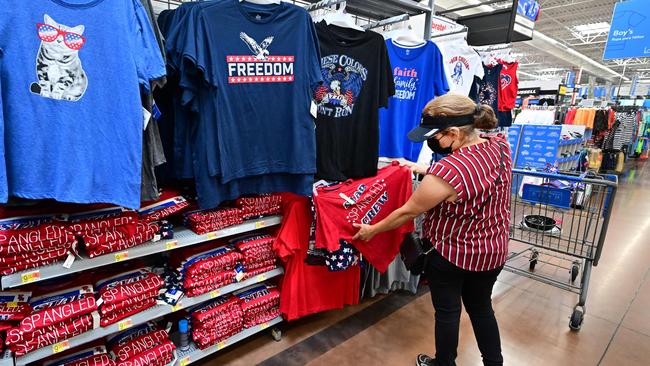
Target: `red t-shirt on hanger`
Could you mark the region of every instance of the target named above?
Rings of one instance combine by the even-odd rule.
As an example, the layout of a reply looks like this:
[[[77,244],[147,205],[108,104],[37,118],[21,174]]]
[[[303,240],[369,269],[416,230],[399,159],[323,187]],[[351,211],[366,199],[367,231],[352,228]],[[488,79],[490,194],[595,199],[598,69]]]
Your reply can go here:
[[[500,74],[500,88],[498,106],[499,111],[504,112],[511,111],[515,106],[518,89],[518,79],[517,74],[518,62],[509,63],[501,61],[502,68]]]

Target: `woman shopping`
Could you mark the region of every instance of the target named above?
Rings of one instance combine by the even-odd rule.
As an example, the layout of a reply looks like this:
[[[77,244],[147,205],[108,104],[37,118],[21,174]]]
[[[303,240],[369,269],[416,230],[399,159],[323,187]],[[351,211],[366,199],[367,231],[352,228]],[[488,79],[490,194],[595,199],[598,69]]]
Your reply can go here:
[[[426,141],[434,153],[450,154],[424,171],[413,170],[427,174],[409,201],[383,220],[373,225],[355,224],[360,229],[354,239],[367,241],[379,233],[400,227],[422,214],[426,214],[423,226],[423,240],[430,242],[434,249],[428,256],[425,270],[435,311],[435,328],[436,350],[435,359],[421,354],[417,359],[417,366],[454,366],[457,352],[462,301],[471,320],[484,365],[503,365],[498,325],[493,311],[491,297],[494,284],[505,263],[508,251],[510,213],[511,165],[509,144],[503,138],[481,138],[476,129],[492,129],[498,123],[494,112],[488,105],[478,105],[466,96],[447,94],[428,103],[424,109],[421,124],[409,133],[409,139],[418,142]]]

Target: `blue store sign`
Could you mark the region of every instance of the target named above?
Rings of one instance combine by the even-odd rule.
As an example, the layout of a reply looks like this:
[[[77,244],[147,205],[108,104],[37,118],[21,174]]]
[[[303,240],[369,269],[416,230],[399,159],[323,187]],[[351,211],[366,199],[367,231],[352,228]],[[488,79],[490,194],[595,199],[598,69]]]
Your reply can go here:
[[[616,3],[613,14],[606,47],[603,58],[604,60],[632,58],[637,57],[650,57],[650,8],[648,0],[629,0],[622,2]]]

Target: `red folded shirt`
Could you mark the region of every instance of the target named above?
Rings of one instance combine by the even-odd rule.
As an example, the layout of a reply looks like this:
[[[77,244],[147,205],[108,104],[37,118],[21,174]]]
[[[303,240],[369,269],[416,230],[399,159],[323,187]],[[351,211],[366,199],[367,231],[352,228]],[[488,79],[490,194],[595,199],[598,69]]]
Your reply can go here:
[[[99,354],[90,356],[82,359],[67,363],[61,366],[114,366],[116,362],[109,358],[107,354],[103,354]]]
[[[105,327],[112,324],[148,309],[156,305],[157,303],[155,299],[151,298],[151,299],[146,300],[135,306],[128,308],[124,309],[120,311],[109,313],[102,316],[100,323],[102,327]]]
[[[24,302],[18,303],[0,303],[0,318],[3,322],[10,321],[21,321],[32,313],[32,308],[28,303]],[[2,331],[1,327],[0,331]]]
[[[88,253],[91,258],[101,255],[127,249],[136,246],[153,239],[158,231],[157,225],[153,224],[149,224],[145,231],[135,233],[134,235],[127,238],[124,238],[111,242],[100,243],[94,247],[87,250]]]
[[[134,230],[130,233],[126,233],[122,231],[114,229],[108,231],[97,233],[88,234],[83,236],[83,241],[86,248],[93,248],[103,244],[116,242],[121,239],[129,239],[136,234],[145,232],[149,229],[149,225],[146,223],[138,223],[133,225]]]
[[[26,254],[34,252],[55,249],[53,248],[69,247],[76,242],[75,236],[70,233],[66,233],[66,234],[58,238],[23,244],[14,244],[0,245],[0,255],[17,255]]]
[[[245,317],[244,324],[244,328],[248,328],[270,321],[274,319],[280,315],[279,306],[271,309],[265,312],[260,313],[250,316]]]
[[[85,315],[68,322],[61,322],[59,323],[47,333],[38,335],[27,341],[21,342],[9,348],[14,351],[16,356],[21,356],[36,349],[48,346],[61,341],[81,334],[92,329],[93,329],[93,320],[91,315]]]
[[[103,304],[100,308],[100,314],[105,315],[110,313],[119,312],[125,309],[136,305],[141,302],[151,298],[155,298],[158,296],[159,290],[152,290],[136,296],[131,297],[124,301],[107,305]]]
[[[65,320],[78,317],[82,315],[89,314],[97,309],[97,305],[94,297],[87,297],[65,304],[59,305],[36,312],[22,320],[19,327],[20,331],[25,333],[35,331],[33,330],[55,324]]]
[[[65,236],[66,232],[65,225],[61,224],[45,224],[34,228],[30,228],[11,230],[0,230],[0,245],[21,245],[54,240]]]
[[[228,271],[223,271],[215,273],[206,273],[201,279],[187,278],[184,281],[184,288],[187,289],[200,288],[198,287],[210,286],[214,289],[221,287],[225,285],[233,283],[235,281],[236,273],[233,269]]]
[[[95,219],[81,220],[70,224],[68,230],[74,234],[81,236],[104,232],[117,229],[124,230],[127,234],[134,228],[124,225],[131,225],[137,223],[138,219],[138,213],[130,211],[121,213],[116,216]]]
[[[168,333],[164,330],[160,330],[143,335],[128,343],[122,346],[116,347],[112,352],[118,361],[125,361],[134,357],[141,353],[151,349],[160,344],[164,343],[169,337]]]
[[[136,356],[125,361],[119,362],[117,366],[139,366],[162,365],[169,362],[173,359],[173,352],[176,348],[174,344],[170,339],[151,349],[141,353]]]
[[[277,268],[277,266],[274,262],[274,264],[256,269],[251,271],[247,270],[244,274],[242,281],[256,276],[273,270]]]
[[[132,297],[140,295],[148,292],[157,291],[164,285],[164,281],[157,275],[153,273],[148,273],[144,278],[132,283],[121,285],[111,288],[105,288],[100,291],[100,295],[105,305],[108,305],[122,302]]]
[[[185,277],[202,277],[206,273],[212,273],[215,271],[222,271],[232,269],[243,259],[242,254],[234,251],[229,252],[204,259],[190,265],[185,271]]]

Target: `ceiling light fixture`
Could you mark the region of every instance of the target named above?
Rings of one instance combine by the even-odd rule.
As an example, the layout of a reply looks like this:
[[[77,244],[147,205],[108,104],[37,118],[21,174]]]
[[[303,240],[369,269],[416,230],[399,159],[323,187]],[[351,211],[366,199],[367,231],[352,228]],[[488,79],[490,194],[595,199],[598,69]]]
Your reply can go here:
[[[608,32],[610,28],[610,24],[607,22],[600,22],[596,23],[591,23],[574,26],[573,25],[572,30],[585,36],[595,34],[603,33]]]

